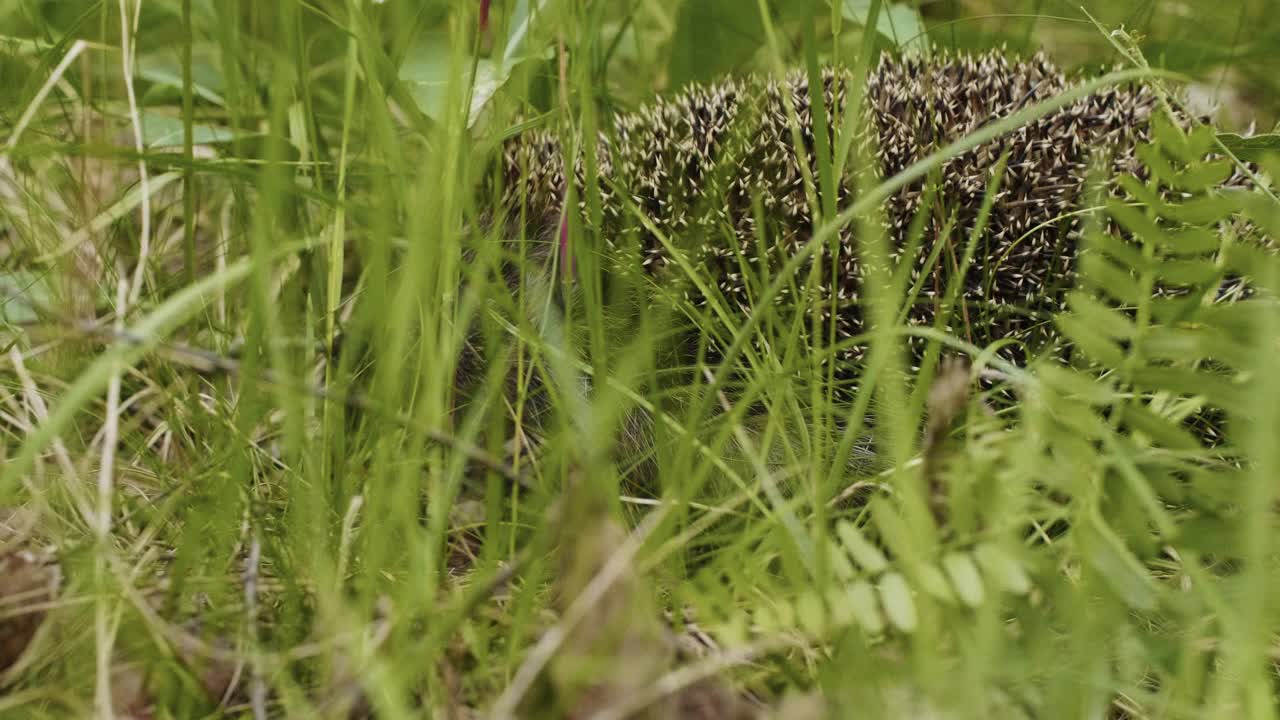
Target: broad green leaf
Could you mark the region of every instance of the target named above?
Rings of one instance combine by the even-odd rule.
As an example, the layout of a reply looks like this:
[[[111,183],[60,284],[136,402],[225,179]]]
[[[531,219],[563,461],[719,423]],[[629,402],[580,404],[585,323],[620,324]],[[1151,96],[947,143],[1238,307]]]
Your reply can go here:
[[[137,74],[156,86],[168,89],[176,93],[181,93],[184,87],[181,61],[175,52],[166,50],[139,55],[137,62]],[[215,62],[195,56],[192,63],[192,92],[195,97],[224,108],[227,102],[223,96],[224,86],[221,68]],[[193,48],[194,54],[201,48]],[[210,50],[205,55],[215,52]]]
[[[1196,126],[1186,131],[1172,123],[1164,113],[1160,113],[1152,118],[1151,128],[1153,140],[1163,150],[1184,164],[1193,164],[1198,162],[1214,148],[1216,138],[1213,129],[1205,125]]]
[[[979,564],[989,577],[994,579],[1006,590],[1014,594],[1021,595],[1027,593],[1031,588],[1031,582],[1024,569],[1016,558],[999,545],[992,543],[983,543],[975,548],[974,554]]]
[[[499,60],[482,58],[474,62],[474,78],[471,73],[472,62],[468,59],[463,62],[464,67],[454,69],[453,50],[449,44],[450,36],[444,33],[428,33],[407,53],[398,75],[409,89],[420,110],[429,117],[438,119],[444,111],[453,74],[459,73],[457,80],[471,83],[471,99],[467,123],[472,124],[497,91],[509,80],[512,70],[523,62],[547,57],[552,48],[537,29],[549,23],[558,7],[557,0],[517,0],[511,12],[506,40]]]
[[[1280,205],[1262,193],[1251,193],[1242,198],[1241,206],[1251,221],[1259,226],[1262,230],[1273,238],[1280,237]],[[1280,160],[1267,166],[1267,171],[1273,178],[1280,175]],[[1274,255],[1271,262],[1275,262]]]
[[[1114,401],[1114,387],[1109,379],[1086,375],[1053,363],[1047,362],[1036,366],[1036,373],[1042,381],[1065,396],[1077,398],[1091,405],[1105,405]]]
[[[1142,299],[1132,275],[1095,252],[1081,253],[1079,260],[1081,277],[1094,286],[1104,289],[1117,300],[1131,306],[1139,305]]]
[[[839,585],[830,587],[826,593],[826,602],[831,614],[831,619],[834,626],[838,628],[846,627],[855,621],[855,614],[853,604],[846,589]]]
[[[1144,405],[1136,403],[1131,403],[1125,406],[1123,418],[1125,425],[1134,430],[1140,431],[1164,447],[1177,450],[1196,450],[1201,448],[1200,442],[1184,428],[1164,417],[1157,415]]]
[[[676,23],[676,29],[671,41],[671,51],[668,67],[669,79],[672,87],[679,88],[691,82],[704,82],[709,81],[737,68],[752,58],[763,45],[764,31],[757,4],[743,0],[693,0],[682,3]]]
[[[1241,484],[1247,481],[1239,471],[1198,470],[1190,474],[1190,482],[1186,485],[1193,504],[1198,507],[1209,510],[1221,515],[1234,515],[1238,510],[1238,500]]]
[[[1168,183],[1179,172],[1168,157],[1162,151],[1162,146],[1150,144],[1143,144],[1134,149],[1135,154],[1143,163],[1154,180],[1163,183]]]
[[[1144,367],[1133,370],[1131,377],[1136,386],[1149,391],[1158,391],[1162,390],[1188,396],[1204,396],[1212,403],[1230,411],[1238,411],[1249,406],[1249,400],[1242,386],[1234,384],[1223,376],[1206,371],[1197,371],[1189,368],[1167,367]]]
[[[31,322],[38,319],[37,307],[48,307],[52,305],[52,290],[49,284],[49,278],[44,275],[22,270],[0,273],[0,323],[9,324],[18,324]]]
[[[1083,404],[1077,403],[1058,403],[1054,410],[1055,419],[1065,427],[1071,429],[1076,435],[1076,439],[1092,439],[1107,431],[1108,427],[1102,419],[1094,410]]]
[[[178,147],[184,144],[184,124],[181,118],[150,112],[142,113],[143,140],[148,148]],[[207,145],[230,142],[239,137],[246,137],[247,133],[237,133],[228,127],[204,123],[193,123],[192,128],[192,144],[197,145]]]
[[[1123,314],[1099,301],[1088,294],[1075,289],[1067,295],[1068,306],[1079,319],[1101,334],[1114,339],[1127,339],[1133,337],[1135,331],[1131,320]]]
[[[1214,223],[1224,220],[1237,208],[1228,196],[1215,196],[1201,195],[1181,203],[1166,205],[1161,212],[1170,219],[1191,224],[1205,225]]]
[[[0,22],[10,22],[10,17],[18,13],[22,8],[23,4],[22,0],[4,0],[0,2]],[[6,38],[7,43],[12,41],[8,38]]]
[[[781,602],[774,606],[774,610],[776,617],[779,629],[790,629],[796,627],[796,617],[795,608],[790,602]]]
[[[1182,158],[1186,161],[1191,161],[1203,155],[1203,153],[1195,153],[1187,135],[1182,129],[1170,121],[1169,117],[1161,111],[1151,117],[1150,129],[1154,144],[1147,147],[1157,147],[1163,149],[1176,157]]]
[[[1152,327],[1147,330],[1142,339],[1143,352],[1147,357],[1174,360],[1185,360],[1202,359],[1209,356],[1212,351],[1206,346],[1211,334],[1199,328],[1191,329],[1180,327]]]
[[[1116,180],[1127,195],[1148,208],[1153,208],[1159,215],[1166,202],[1159,196],[1157,192],[1142,181],[1131,175],[1122,175]]]
[[[1170,260],[1161,264],[1159,271],[1162,282],[1186,286],[1199,286],[1215,283],[1221,278],[1222,270],[1209,260]]]
[[[1117,470],[1127,483],[1134,497],[1142,506],[1160,538],[1167,539],[1176,534],[1174,522],[1168,511],[1147,480],[1146,476],[1138,469],[1136,457],[1137,453],[1131,438],[1117,436],[1114,432],[1103,436],[1105,446],[1109,452],[1109,462]],[[1149,535],[1144,526],[1139,532],[1144,538]]]
[[[1164,148],[1154,145],[1141,145],[1135,151],[1137,156],[1160,183],[1188,192],[1197,193],[1218,186],[1229,177],[1235,165],[1231,160],[1223,158],[1208,160],[1204,154],[1179,156],[1176,161],[1171,161],[1168,154],[1161,152]],[[1197,135],[1196,147],[1206,147],[1213,140],[1202,135]]]
[[[764,604],[755,609],[754,615],[754,620],[759,632],[769,633],[787,629],[781,622],[776,611],[772,605]]]
[[[1134,273],[1155,272],[1159,266],[1158,259],[1144,255],[1140,245],[1129,241],[1117,234],[1107,233],[1091,235],[1089,251],[1083,261],[1089,255],[1098,255],[1104,252],[1120,269]],[[1119,289],[1099,284],[1102,289],[1107,290],[1114,298],[1120,293]],[[1137,297],[1136,284],[1130,279],[1130,284],[1135,284],[1134,288],[1126,288],[1122,291]]]
[[[539,37],[538,28],[551,27],[552,14],[558,9],[558,3],[554,0],[515,0],[508,24],[507,36],[503,51],[499,75],[505,79],[516,65],[527,60],[544,58],[550,43]]]
[[[1238,521],[1231,517],[1222,517],[1202,512],[1193,518],[1180,520],[1180,531],[1178,542],[1180,552],[1191,551],[1196,553],[1213,554],[1220,553],[1223,548],[1233,547],[1237,542],[1239,535]]]
[[[847,551],[866,573],[874,576],[884,571],[888,567],[888,562],[882,552],[867,540],[851,522],[843,520],[837,524],[837,532]]]
[[[817,637],[824,635],[827,629],[827,613],[822,598],[816,591],[810,590],[799,597],[796,603],[796,614],[801,628],[812,636]]]
[[[455,70],[452,66],[452,52],[447,43],[448,36],[442,33],[428,34],[408,52],[399,72],[399,76],[424,114],[438,121],[445,111]],[[471,63],[465,63],[465,67],[455,69],[461,76],[455,79],[460,83],[455,92],[465,92],[467,82],[473,82],[468,122],[473,124],[480,111],[505,80],[491,60],[482,58],[475,65],[475,77],[471,79]]]
[[[926,52],[929,47],[929,40],[921,16],[913,6],[903,2],[886,2],[882,3],[876,23],[876,31],[893,42],[895,46],[903,50],[914,52]],[[842,14],[845,18],[861,26],[866,28],[871,7],[871,0],[835,0],[840,2]]]
[[[1089,530],[1084,532],[1085,559],[1127,605],[1135,609],[1149,610],[1155,607],[1156,589],[1146,569],[1115,534],[1101,519],[1095,517],[1089,524]]]
[[[1064,335],[1078,346],[1091,357],[1109,367],[1117,367],[1124,363],[1125,354],[1119,345],[1074,314],[1059,314],[1054,316],[1054,322]]]
[[[901,574],[894,572],[888,572],[880,579],[878,589],[885,613],[891,624],[904,633],[911,633],[916,629],[918,621],[916,610],[910,589]]]
[[[1269,252],[1261,248],[1238,243],[1230,246],[1225,254],[1227,266],[1233,271],[1254,280],[1265,279],[1269,268],[1273,268],[1278,260]]]
[[[1210,126],[1203,123],[1192,128],[1187,135],[1189,153],[1181,158],[1185,164],[1193,164],[1200,161],[1213,150],[1216,144],[1216,131]]]
[[[741,613],[732,613],[726,622],[718,626],[716,634],[722,646],[726,648],[740,647],[748,643],[749,632],[747,616]]]
[[[1163,500],[1173,506],[1179,505],[1187,502],[1188,495],[1185,477],[1176,476],[1174,471],[1166,468],[1148,466],[1144,466],[1144,470],[1153,489]],[[1180,535],[1182,531],[1180,516],[1178,531]]]
[[[958,596],[964,604],[970,607],[978,607],[984,601],[985,595],[981,577],[970,555],[964,553],[952,552],[942,558],[942,565]]]
[[[1170,183],[1175,187],[1184,191],[1193,193],[1202,192],[1218,187],[1230,177],[1234,169],[1234,163],[1226,158],[1216,160],[1208,160],[1193,164],[1189,166],[1170,178]]]
[[[1151,310],[1153,320],[1157,325],[1174,326],[1189,322],[1194,322],[1198,325],[1203,324],[1202,316],[1206,307],[1203,302],[1209,288],[1192,288],[1191,291],[1175,296],[1159,296],[1151,298],[1149,306]]]
[[[856,571],[849,559],[848,555],[837,543],[832,540],[828,539],[828,557],[836,577],[841,580],[848,581],[854,578]]]
[[[1273,133],[1244,137],[1238,134],[1228,133],[1217,134],[1217,139],[1240,160],[1255,162],[1272,153],[1280,153],[1280,133]]]
[[[845,595],[849,611],[863,630],[870,635],[876,635],[883,631],[885,622],[876,599],[875,590],[871,584],[865,581],[860,581],[850,586]]]
[[[956,602],[956,598],[945,576],[934,564],[924,564],[917,568],[916,574],[921,587],[925,592],[937,599],[952,605]]]
[[[1222,244],[1222,239],[1218,234],[1207,228],[1188,227],[1176,230],[1167,230],[1158,237],[1150,239],[1159,243],[1166,251],[1180,255],[1206,254],[1217,251]]]
[[[1266,319],[1266,314],[1276,312],[1274,304],[1267,301],[1251,300],[1228,304],[1217,304],[1202,308],[1198,317],[1199,321],[1208,326],[1216,328],[1232,335],[1237,342],[1254,340],[1257,330]]]
[[[1123,227],[1139,239],[1154,243],[1167,244],[1169,243],[1159,241],[1165,232],[1148,213],[1146,209],[1132,206],[1116,200],[1112,200],[1107,203],[1107,213]]]

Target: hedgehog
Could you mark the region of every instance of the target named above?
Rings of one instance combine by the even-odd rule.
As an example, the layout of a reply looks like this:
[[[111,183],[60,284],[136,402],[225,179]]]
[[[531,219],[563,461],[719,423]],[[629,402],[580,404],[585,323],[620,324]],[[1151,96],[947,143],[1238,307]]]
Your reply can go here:
[[[814,221],[805,176],[819,185],[808,74],[794,71],[781,77],[728,78],[687,89],[617,116],[600,132],[596,147],[601,234],[616,274],[642,270],[657,282],[678,283],[669,248],[649,228],[658,228],[692,266],[704,270],[728,306],[748,313],[752,305],[749,273],[779,266],[812,236]],[[948,161],[938,174],[937,207],[924,221],[924,238],[939,238],[947,224],[955,244],[962,247],[977,218],[999,157],[1010,153],[975,260],[964,278],[961,304],[983,307],[983,323],[965,323],[958,333],[979,347],[1003,338],[1019,341],[1004,352],[1019,354],[1052,341],[1050,315],[1061,308],[1072,281],[1081,214],[1075,213],[1091,167],[1102,149],[1108,177],[1142,172],[1134,148],[1147,139],[1158,97],[1141,84],[1107,87]],[[876,135],[859,139],[879,163],[873,174],[852,167],[836,182],[836,205],[844,206],[858,184],[893,175],[936,150],[992,122],[1068,90],[1073,82],[1041,53],[1022,61],[994,52],[899,59],[886,54],[865,80],[865,126]],[[501,160],[502,201],[509,212],[525,218],[530,236],[554,246],[572,174],[582,219],[588,220],[583,163],[566,173],[563,148],[555,135],[543,130],[524,133],[505,144]],[[822,287],[815,308],[834,323],[838,339],[854,338],[865,331],[859,300],[865,274],[856,249],[854,228],[841,228],[832,286]],[[893,262],[901,261],[910,225],[922,203],[926,180],[920,180],[894,193],[882,210]],[[944,262],[927,267],[928,244],[914,257],[911,281],[921,289],[907,317],[914,324],[929,324],[948,280]],[[827,67],[820,73],[828,128],[843,117],[852,79],[849,70]],[[865,344],[843,343],[839,358],[851,365],[861,358]],[[705,306],[709,298],[692,286],[680,290],[693,308]],[[796,150],[787,105],[795,112],[803,153]],[[619,250],[625,247],[638,247],[638,262]],[[833,260],[822,247],[817,254],[829,266]],[[917,356],[924,340],[911,337]],[[752,206],[757,198],[764,212],[758,217]],[[786,289],[774,300],[788,301]]]
[[[1020,60],[994,49],[980,54],[938,53],[925,58],[883,55],[856,95],[850,69],[823,67],[820,92],[810,93],[808,72],[724,78],[661,97],[605,121],[594,142],[594,184],[589,191],[582,147],[562,148],[560,137],[546,130],[530,130],[504,141],[490,191],[500,204],[489,220],[506,221],[505,237],[518,236],[536,274],[556,263],[573,273],[567,221],[573,214],[601,244],[605,284],[614,276],[639,280],[657,292],[641,302],[658,303],[673,297],[702,332],[670,332],[680,359],[719,362],[723,333],[712,325],[725,309],[749,317],[767,280],[814,237],[814,207],[847,208],[859,188],[870,187],[984,126],[1071,90],[1078,83],[1040,53]],[[902,186],[883,202],[880,215],[896,280],[905,269],[913,301],[899,316],[912,326],[931,327],[949,289],[958,282],[959,298],[940,329],[977,347],[994,347],[1004,360],[1020,367],[1039,357],[1075,363],[1074,350],[1057,332],[1054,315],[1065,309],[1075,278],[1091,178],[1148,177],[1139,153],[1161,117],[1190,130],[1195,120],[1164,114],[1158,92],[1142,82],[1104,87],[947,161],[930,176]],[[815,355],[835,395],[849,400],[857,393],[869,326],[861,301],[867,273],[857,241],[863,226],[837,228],[835,242],[817,247],[772,301],[835,331],[837,343]],[[843,164],[843,176],[820,182],[812,96],[822,97],[828,149],[838,140],[833,127],[854,128],[854,160]],[[1224,416],[1212,407],[1183,422],[1211,447],[1220,443]],[[919,372],[929,343],[924,333],[907,333],[909,371]],[[1227,277],[1218,289],[1218,300],[1247,298],[1253,292],[1242,278]],[[960,279],[952,273],[979,222],[983,223],[972,262]],[[1251,187],[1253,175],[1237,167],[1220,187]],[[984,220],[980,215],[1001,160],[1005,168]],[[677,390],[691,365],[683,361],[669,377]],[[1157,296],[1181,295],[1187,288],[1156,285]],[[854,120],[845,122],[846,104],[860,96]],[[988,400],[1017,402],[1007,388]],[[822,275],[810,275],[813,262],[822,262]],[[638,435],[647,435],[649,423],[640,419]],[[1103,183],[1102,192],[1119,192],[1114,183]],[[627,440],[643,451],[644,436]],[[545,273],[537,281],[545,291],[550,275]],[[765,339],[751,338],[763,355]],[[580,158],[569,170],[565,156]],[[1000,384],[984,378],[988,390]]]

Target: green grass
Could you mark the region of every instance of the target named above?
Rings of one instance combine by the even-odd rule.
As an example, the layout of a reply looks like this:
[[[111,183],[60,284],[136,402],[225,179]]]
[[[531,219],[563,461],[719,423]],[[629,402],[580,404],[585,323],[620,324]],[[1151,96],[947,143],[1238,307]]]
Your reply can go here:
[[[876,214],[895,189],[936,172],[944,161],[1071,101],[1068,95],[1022,110],[835,207],[829,189],[859,157],[854,116],[817,119],[839,129],[806,183],[821,221],[806,248],[754,284],[759,309],[746,318],[713,299],[702,314],[642,280],[606,277],[595,190],[568,229],[576,266],[543,272],[523,244],[487,224],[495,145],[524,128],[552,128],[595,175],[594,145],[573,143],[654,94],[727,73],[864,64],[880,52],[1045,48],[1062,66],[1106,71],[1076,92],[1134,79],[1229,99],[1217,129],[1236,133],[1247,116],[1267,131],[1280,119],[1280,22],[1265,0],[1215,3],[1004,1],[878,2],[878,32],[862,32],[861,4],[711,0],[499,0],[479,32],[481,3],[123,0],[117,3],[0,2],[0,341],[0,717],[469,717],[674,717],[695,699],[797,716],[1264,718],[1277,715],[1276,515],[1280,264],[1252,240],[1280,236],[1280,204],[1267,188],[1243,196],[1214,189],[1232,162],[1205,158],[1228,147],[1278,173],[1276,160],[1213,130],[1159,130],[1143,157],[1153,176],[1090,204],[1085,242],[1093,254],[1057,327],[1091,362],[1017,367],[936,327],[904,326],[902,307],[918,290],[890,266]],[[803,304],[833,269],[807,260],[852,222],[863,241],[870,348],[853,394],[834,385],[835,336]],[[61,586],[47,597],[11,562],[18,547],[59,566]],[[1182,422],[1209,404],[1227,415],[1223,444],[1205,448]],[[1259,295],[1233,304],[1199,301],[1231,273],[1248,274]],[[671,351],[690,326],[721,348],[719,365]],[[19,657],[2,635],[35,618],[40,630]],[[906,337],[931,341],[922,371],[907,372]],[[962,239],[961,264],[982,263],[978,232]],[[971,375],[939,363],[944,354],[968,356]],[[698,266],[678,268],[689,283],[708,283]],[[1191,289],[1179,299],[1157,295],[1170,284]]]

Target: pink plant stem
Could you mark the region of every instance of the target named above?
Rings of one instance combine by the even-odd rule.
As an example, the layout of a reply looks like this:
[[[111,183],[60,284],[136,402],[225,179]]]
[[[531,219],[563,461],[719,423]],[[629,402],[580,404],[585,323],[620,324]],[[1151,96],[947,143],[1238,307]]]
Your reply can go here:
[[[569,225],[567,212],[563,212],[561,218],[559,238],[559,247],[561,266],[566,277],[572,279],[576,273],[576,263],[569,246]]]

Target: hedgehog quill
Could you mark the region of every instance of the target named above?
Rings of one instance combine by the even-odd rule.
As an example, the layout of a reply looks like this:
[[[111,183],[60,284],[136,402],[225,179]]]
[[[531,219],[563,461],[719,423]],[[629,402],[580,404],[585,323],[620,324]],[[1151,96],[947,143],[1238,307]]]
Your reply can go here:
[[[639,268],[657,281],[674,282],[671,252],[648,227],[659,228],[694,267],[702,269],[728,307],[749,313],[753,300],[748,276],[778,267],[812,236],[813,220],[806,173],[816,187],[819,176],[807,74],[795,72],[780,78],[732,78],[697,86],[615,117],[597,140],[601,237],[615,261],[608,270],[625,273],[638,269],[623,262],[619,250],[632,241],[639,250]],[[1137,85],[1103,89],[946,162],[936,176],[936,205],[924,220],[925,245],[913,260],[912,283],[921,289],[907,316],[913,324],[930,324],[949,275],[945,262],[926,267],[930,246],[950,226],[949,238],[966,238],[976,222],[998,159],[1007,152],[1007,163],[975,260],[963,280],[960,303],[983,306],[985,322],[950,329],[978,346],[1010,338],[1033,350],[1051,339],[1046,318],[1061,307],[1074,275],[1075,246],[1081,222],[1077,212],[1091,164],[1102,159],[1107,176],[1141,172],[1133,148],[1145,140],[1158,99],[1148,87]],[[865,80],[864,126],[875,130],[870,142],[878,177],[890,177],[938,149],[986,125],[1071,88],[1073,82],[1042,55],[1018,62],[994,51],[979,55],[937,56],[926,59],[883,58]],[[560,235],[569,176],[574,176],[581,217],[587,218],[583,167],[566,173],[563,148],[552,133],[535,130],[507,143],[502,157],[503,205],[531,221],[530,235],[543,238]],[[854,337],[865,331],[859,300],[864,279],[853,228],[842,228],[834,257],[822,247],[822,262],[836,264],[835,283],[818,289],[821,313],[834,312],[838,340]],[[926,181],[920,180],[892,195],[883,210],[894,262],[901,261],[910,225],[925,196]],[[822,76],[827,119],[843,117],[852,79],[847,70],[826,68]],[[837,204],[843,206],[859,184],[876,178],[851,167],[837,181]],[[692,285],[682,291],[693,307],[705,306],[708,299]],[[855,344],[843,346],[840,360],[858,361],[865,347]],[[789,122],[788,99],[798,123],[801,148],[796,147]]]

